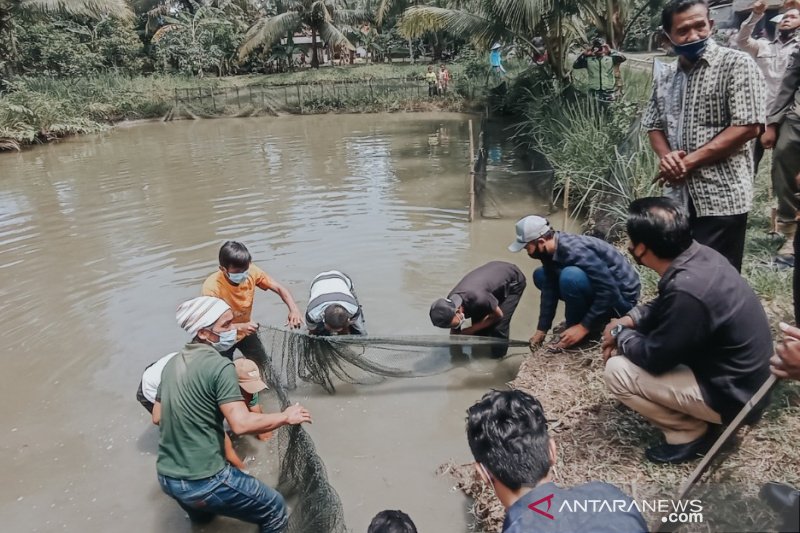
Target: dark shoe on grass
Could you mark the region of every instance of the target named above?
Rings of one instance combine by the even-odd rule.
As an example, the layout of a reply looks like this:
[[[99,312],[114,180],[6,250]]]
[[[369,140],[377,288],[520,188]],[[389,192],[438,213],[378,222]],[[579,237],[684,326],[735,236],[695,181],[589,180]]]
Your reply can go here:
[[[682,444],[670,444],[666,443],[649,448],[645,452],[645,456],[651,461],[656,463],[671,464],[678,464],[694,460],[706,454],[713,445],[720,433],[719,426],[709,426],[708,430],[704,435],[697,439],[688,443]]]
[[[794,255],[777,255],[774,259],[773,264],[780,270],[784,270],[794,268]]]
[[[800,490],[786,484],[770,482],[762,486],[758,496],[770,506],[781,517],[783,524],[779,530],[781,532],[795,532],[800,530]]]

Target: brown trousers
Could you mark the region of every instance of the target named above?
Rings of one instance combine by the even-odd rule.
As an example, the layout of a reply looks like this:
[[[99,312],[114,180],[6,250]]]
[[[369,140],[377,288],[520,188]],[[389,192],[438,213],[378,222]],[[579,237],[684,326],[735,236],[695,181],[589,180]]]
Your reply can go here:
[[[634,364],[624,356],[614,356],[609,359],[606,365],[604,375],[605,381],[612,394],[620,401],[646,418],[663,432],[668,444],[684,444],[699,438],[707,431],[708,423],[721,424],[720,415],[706,404],[694,374],[688,367],[681,365],[670,371],[658,376],[651,374]]]

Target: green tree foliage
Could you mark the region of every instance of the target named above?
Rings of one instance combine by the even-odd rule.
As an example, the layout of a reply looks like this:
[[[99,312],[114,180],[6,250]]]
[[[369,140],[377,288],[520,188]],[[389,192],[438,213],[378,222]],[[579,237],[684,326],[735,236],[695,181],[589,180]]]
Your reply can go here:
[[[122,18],[131,18],[132,13],[125,0],[0,0],[0,71],[8,75],[13,74],[20,65],[20,47],[18,35],[19,31],[33,20],[37,14],[46,13],[57,13],[82,16],[93,18],[100,18],[104,16],[114,16]]]
[[[22,26],[17,33],[17,40],[19,44],[19,71],[28,75],[63,76],[85,76],[113,69],[119,71],[134,73],[142,68],[141,43],[130,21],[105,17],[95,20],[84,17],[62,17],[58,15],[43,17],[30,24]]]
[[[232,59],[241,36],[236,24],[222,9],[208,5],[198,6],[193,12],[183,11],[173,16],[161,17],[165,24],[158,29],[152,37],[158,68],[166,72],[175,71],[185,74],[203,76],[206,72],[214,71],[219,75],[227,74],[232,69]]]
[[[371,19],[371,15],[367,10],[349,8],[340,0],[287,0],[281,3],[283,11],[272,16],[268,15],[260,18],[248,30],[239,50],[239,58],[244,58],[262,48],[269,48],[282,38],[306,29],[310,30],[312,41],[311,65],[315,68],[319,66],[319,61],[317,45],[319,36],[325,44],[334,47],[341,47],[351,50],[355,48],[346,35],[352,26],[367,22]]]

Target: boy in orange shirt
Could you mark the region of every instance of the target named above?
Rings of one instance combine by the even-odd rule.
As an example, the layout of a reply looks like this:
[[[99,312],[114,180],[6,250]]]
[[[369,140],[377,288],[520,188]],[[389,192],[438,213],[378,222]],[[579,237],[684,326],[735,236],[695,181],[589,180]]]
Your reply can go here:
[[[219,350],[226,357],[232,359],[234,350],[238,348],[242,355],[258,364],[263,369],[268,358],[265,349],[257,334],[258,323],[251,321],[251,317],[256,287],[274,292],[279,295],[289,310],[288,325],[294,328],[300,327],[303,323],[301,314],[290,291],[272,278],[251,262],[251,256],[244,244],[234,241],[226,241],[219,251],[219,271],[209,276],[205,281],[202,288],[202,295],[218,297],[230,306],[234,314],[234,326],[237,331],[236,341],[230,348]]]

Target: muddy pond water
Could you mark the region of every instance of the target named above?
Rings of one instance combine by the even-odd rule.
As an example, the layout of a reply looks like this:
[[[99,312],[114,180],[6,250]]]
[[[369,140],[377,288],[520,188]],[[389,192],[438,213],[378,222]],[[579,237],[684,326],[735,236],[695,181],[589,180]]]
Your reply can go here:
[[[180,348],[187,339],[174,320],[175,305],[199,293],[202,280],[216,268],[217,249],[227,238],[245,242],[258,265],[289,288],[304,310],[310,281],[317,272],[336,267],[355,280],[372,335],[447,335],[429,324],[429,302],[444,294],[469,270],[494,258],[517,263],[527,275],[537,265],[525,255],[507,252],[516,217],[546,209],[525,179],[510,179],[501,187],[504,218],[467,222],[468,116],[456,114],[389,114],[273,117],[143,124],[0,156],[0,321],[3,342],[0,381],[0,473],[0,528],[4,531],[161,532],[250,530],[238,522],[221,518],[202,528],[193,528],[179,507],[159,490],[154,467],[158,433],[134,397],[143,368],[160,356]],[[515,376],[521,353],[499,363],[480,361],[434,377],[387,380],[377,385],[342,385],[332,397],[316,386],[302,385],[291,396],[309,406],[316,420],[309,430],[343,504],[348,529],[363,533],[373,515],[384,508],[402,509],[412,516],[421,532],[452,533],[468,531],[467,499],[451,490],[452,481],[434,474],[439,463],[471,461],[464,434],[465,409],[491,387],[500,387]],[[528,289],[512,323],[512,338],[527,339],[534,329],[537,291]],[[258,322],[283,325],[286,313],[277,295],[259,292],[253,314]],[[257,476],[268,471],[271,461],[259,442],[247,436],[239,445]],[[495,154],[495,168],[513,164]]]

